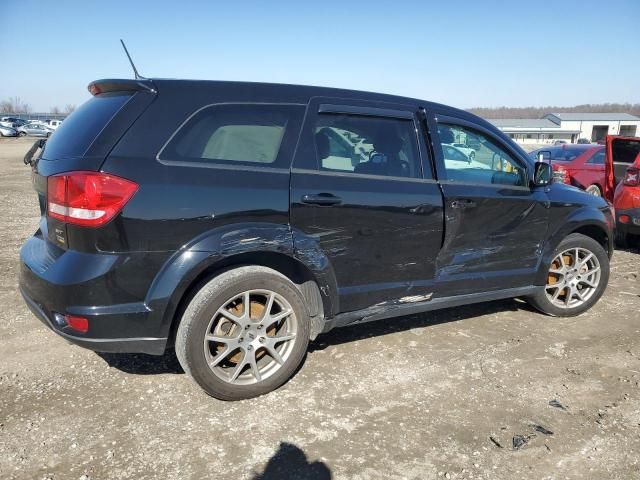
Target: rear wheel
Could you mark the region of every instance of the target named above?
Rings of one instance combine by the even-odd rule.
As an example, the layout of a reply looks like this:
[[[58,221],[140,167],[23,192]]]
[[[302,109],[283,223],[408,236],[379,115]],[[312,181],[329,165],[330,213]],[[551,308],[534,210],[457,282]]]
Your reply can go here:
[[[607,284],[609,275],[609,259],[606,252],[600,244],[591,238],[580,234],[571,234],[564,239],[557,248],[549,268],[545,287],[529,298],[529,302],[536,308],[542,312],[554,316],[572,316],[580,314],[592,307],[603,294]]]
[[[280,273],[264,267],[248,266],[228,271],[214,278],[201,288],[188,305],[178,329],[176,340],[176,353],[183,368],[207,393],[221,400],[238,400],[262,395],[279,387],[291,377],[303,360],[309,340],[309,320],[301,293],[295,285]]]

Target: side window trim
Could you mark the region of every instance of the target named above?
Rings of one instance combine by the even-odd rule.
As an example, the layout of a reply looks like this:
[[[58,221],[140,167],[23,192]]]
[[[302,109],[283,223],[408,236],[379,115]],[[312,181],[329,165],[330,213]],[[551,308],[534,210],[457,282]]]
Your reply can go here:
[[[318,108],[318,113],[320,114],[324,113],[343,114],[358,115],[379,117],[405,119],[414,120],[414,114],[408,110],[401,110],[373,107],[367,107],[351,105],[323,104],[320,104]]]
[[[306,112],[308,104],[304,103],[290,102],[262,102],[240,101],[233,101],[231,102],[218,102],[204,105],[198,108],[189,115],[179,124],[168,138],[162,145],[155,156],[156,161],[164,165],[207,168],[218,168],[222,169],[239,168],[249,171],[255,171],[288,172],[293,162],[297,145],[301,132],[301,128],[298,128],[296,135],[293,135],[293,141],[292,150],[289,154],[289,165],[278,167],[258,164],[254,165],[239,163],[229,166],[215,161],[207,162],[198,162],[186,160],[176,160],[161,158],[161,156],[177,134],[196,116],[201,112],[209,108],[220,106],[236,105],[277,106],[302,107],[303,111],[301,117],[302,122],[306,117]],[[282,153],[283,144],[287,136],[287,131],[285,131],[276,160],[276,162]]]
[[[435,160],[429,146],[422,135],[420,111],[419,105],[386,102],[377,100],[339,97],[316,96],[309,99],[299,135],[292,162],[292,171],[309,173],[313,171],[329,176],[335,172],[321,170],[317,157],[316,147],[313,138],[313,130],[318,117],[323,113],[338,113],[360,115],[389,117],[412,121],[413,125],[417,151],[420,161],[419,167],[421,175],[417,178],[397,177],[387,177],[381,176],[380,179],[389,178],[389,179],[418,181],[423,180],[435,182],[435,168],[433,164]],[[360,174],[346,172],[339,175],[349,175],[368,178]],[[379,115],[380,111],[387,115]],[[426,170],[429,165],[430,169]]]

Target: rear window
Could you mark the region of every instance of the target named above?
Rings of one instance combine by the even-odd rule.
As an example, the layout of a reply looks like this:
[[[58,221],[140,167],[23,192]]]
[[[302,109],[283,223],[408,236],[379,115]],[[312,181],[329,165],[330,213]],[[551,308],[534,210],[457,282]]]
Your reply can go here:
[[[123,107],[132,96],[130,92],[107,93],[92,97],[62,122],[55,132],[47,142],[43,154],[43,158],[50,160],[69,158],[75,158],[83,156],[102,130],[119,110]]]
[[[640,139],[635,140],[625,139],[614,139],[612,142],[612,147],[613,161],[617,163],[631,164],[634,163],[635,159],[640,152]]]
[[[298,105],[231,104],[222,104],[209,106],[195,113],[173,136],[157,157],[163,161],[229,164],[244,164],[254,166],[289,167],[290,154],[284,146],[289,144],[287,137],[292,137],[297,133],[304,108]]]
[[[585,145],[583,146],[573,145],[570,147],[565,147],[561,146],[542,148],[530,153],[531,158],[537,159],[537,154],[541,152],[550,154],[550,160],[558,162],[569,162],[574,160],[588,150],[592,149],[594,145]]]

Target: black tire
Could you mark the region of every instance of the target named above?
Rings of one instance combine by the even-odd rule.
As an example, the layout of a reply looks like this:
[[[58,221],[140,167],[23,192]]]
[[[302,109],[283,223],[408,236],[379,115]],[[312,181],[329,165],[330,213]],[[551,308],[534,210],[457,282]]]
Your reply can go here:
[[[621,248],[628,248],[630,243],[630,239],[628,234],[617,229],[616,231],[615,240],[616,245]]]
[[[527,298],[528,302],[534,307],[541,312],[551,316],[564,317],[576,316],[588,310],[600,299],[606,288],[609,276],[609,258],[605,250],[598,242],[591,238],[581,234],[574,233],[567,236],[558,246],[552,255],[554,259],[561,253],[573,248],[578,248],[587,250],[594,254],[600,266],[600,277],[594,293],[585,302],[578,306],[570,308],[562,308],[554,305],[547,295],[546,291],[546,287],[541,287],[537,293]],[[550,264],[547,268],[551,268]]]
[[[286,382],[297,370],[305,356],[309,340],[310,321],[301,292],[287,277],[271,269],[258,266],[243,266],[225,272],[208,281],[195,295],[187,306],[178,328],[175,345],[176,354],[181,365],[187,374],[208,394],[221,400],[238,400],[250,398],[265,394],[276,389]],[[204,346],[204,340],[210,326],[211,320],[229,299],[246,291],[267,289],[283,297],[290,305],[295,315],[297,330],[290,352],[282,364],[268,378],[248,385],[238,385],[224,380],[214,373],[207,362]]]
[[[26,132],[20,131],[22,132],[19,132],[18,136],[22,137],[27,135]]]

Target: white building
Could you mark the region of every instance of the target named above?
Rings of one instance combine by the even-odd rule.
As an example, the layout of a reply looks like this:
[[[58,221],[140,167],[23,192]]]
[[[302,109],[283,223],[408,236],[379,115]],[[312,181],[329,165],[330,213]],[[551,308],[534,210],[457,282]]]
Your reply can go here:
[[[546,118],[540,119],[488,119],[488,121],[510,136],[513,139],[519,143],[528,144],[538,144],[553,143],[558,140],[563,140],[569,143],[575,143],[578,137],[580,131],[574,128],[573,129],[563,128],[558,124]]]
[[[558,124],[563,128],[570,129],[577,129],[580,133],[579,138],[586,138],[594,142],[603,141],[607,135],[618,135],[634,137],[640,134],[640,118],[626,113],[548,113],[544,118],[548,119]]]
[[[575,143],[581,137],[593,142],[603,141],[606,135],[640,136],[640,118],[626,113],[559,113],[548,113],[542,119],[487,119],[519,143],[528,144],[549,144],[561,139],[569,143]]]

